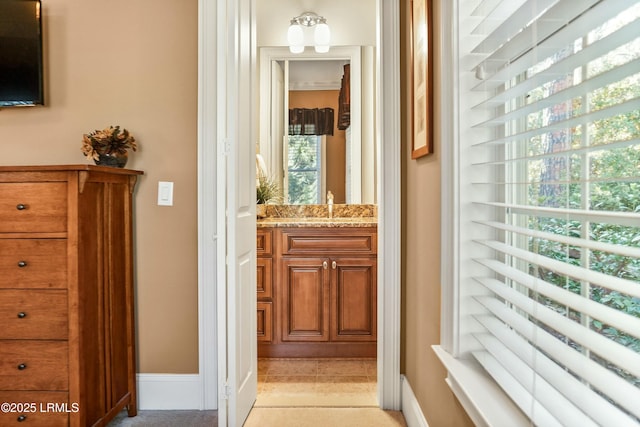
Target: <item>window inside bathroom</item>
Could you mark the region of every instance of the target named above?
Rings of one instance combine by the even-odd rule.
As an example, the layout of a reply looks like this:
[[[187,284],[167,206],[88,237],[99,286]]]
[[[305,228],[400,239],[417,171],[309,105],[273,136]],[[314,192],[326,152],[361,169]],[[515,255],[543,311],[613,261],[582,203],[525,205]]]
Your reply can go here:
[[[286,192],[288,204],[318,204],[323,203],[323,197],[325,185],[324,160],[325,155],[324,144],[325,137],[314,135],[288,135],[287,156],[287,163],[288,179]]]

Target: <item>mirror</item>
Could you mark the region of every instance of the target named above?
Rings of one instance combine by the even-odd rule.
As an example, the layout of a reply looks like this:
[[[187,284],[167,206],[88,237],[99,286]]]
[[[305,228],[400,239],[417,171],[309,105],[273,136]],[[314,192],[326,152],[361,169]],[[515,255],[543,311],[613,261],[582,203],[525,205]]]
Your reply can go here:
[[[335,203],[360,204],[376,204],[375,102],[374,47],[340,46],[334,47],[326,54],[305,53],[292,55],[287,48],[260,48],[260,140],[257,151],[265,162],[266,174],[275,179],[288,197],[285,203],[302,204],[326,203],[327,190],[333,192]],[[301,136],[289,135],[289,110],[293,108],[332,108],[334,112],[333,135],[313,136]],[[340,109],[339,95],[342,86],[348,87],[350,102],[349,119],[346,126],[338,117]],[[350,83],[344,86],[343,79],[346,64],[349,69],[346,80]]]

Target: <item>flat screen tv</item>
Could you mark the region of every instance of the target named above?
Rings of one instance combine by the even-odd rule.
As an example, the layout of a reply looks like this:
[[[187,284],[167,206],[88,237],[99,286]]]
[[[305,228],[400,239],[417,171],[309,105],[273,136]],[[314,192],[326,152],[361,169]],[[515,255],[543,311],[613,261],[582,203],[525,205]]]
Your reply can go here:
[[[44,104],[43,81],[42,26],[41,19],[41,0],[0,0],[0,108],[7,107],[40,105]]]

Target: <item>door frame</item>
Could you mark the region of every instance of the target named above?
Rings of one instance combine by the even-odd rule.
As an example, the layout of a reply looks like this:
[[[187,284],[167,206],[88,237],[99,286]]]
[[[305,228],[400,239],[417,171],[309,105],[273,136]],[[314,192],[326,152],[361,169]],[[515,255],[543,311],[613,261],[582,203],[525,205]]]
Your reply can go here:
[[[378,359],[383,362],[378,364],[378,401],[382,409],[399,410],[401,406],[400,349],[401,296],[401,195],[400,46],[400,0],[377,0],[377,14],[379,25],[376,60],[377,70],[377,107],[376,116],[378,125],[376,130],[378,175],[377,174],[379,235],[378,242]],[[227,350],[218,348],[217,285],[225,276],[224,230],[225,207],[217,190],[219,157],[224,155],[226,142],[217,139],[217,89],[226,83],[217,71],[229,59],[218,45],[218,35],[216,2],[198,0],[198,200],[198,295],[199,377],[202,388],[200,408],[205,409],[218,409],[218,399],[227,392],[218,382],[218,352]]]

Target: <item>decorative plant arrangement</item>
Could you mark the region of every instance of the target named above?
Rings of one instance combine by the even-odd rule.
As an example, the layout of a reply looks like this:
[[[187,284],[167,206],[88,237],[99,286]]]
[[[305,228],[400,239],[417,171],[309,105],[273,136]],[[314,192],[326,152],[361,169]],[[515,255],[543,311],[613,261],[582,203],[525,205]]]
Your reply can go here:
[[[258,175],[258,184],[256,188],[257,194],[257,204],[267,204],[271,202],[276,202],[281,196],[281,192],[279,187],[277,183],[271,178],[265,175]]]
[[[265,209],[264,205],[271,203],[278,203],[282,197],[282,192],[277,182],[273,179],[263,174],[258,174],[256,187],[257,201],[257,217],[265,217]]]
[[[119,167],[124,167],[128,159],[128,150],[137,151],[138,146],[134,137],[130,134],[128,130],[117,126],[111,126],[102,130],[96,130],[88,134],[83,135],[82,153],[89,159],[93,159],[96,165],[101,165]]]

